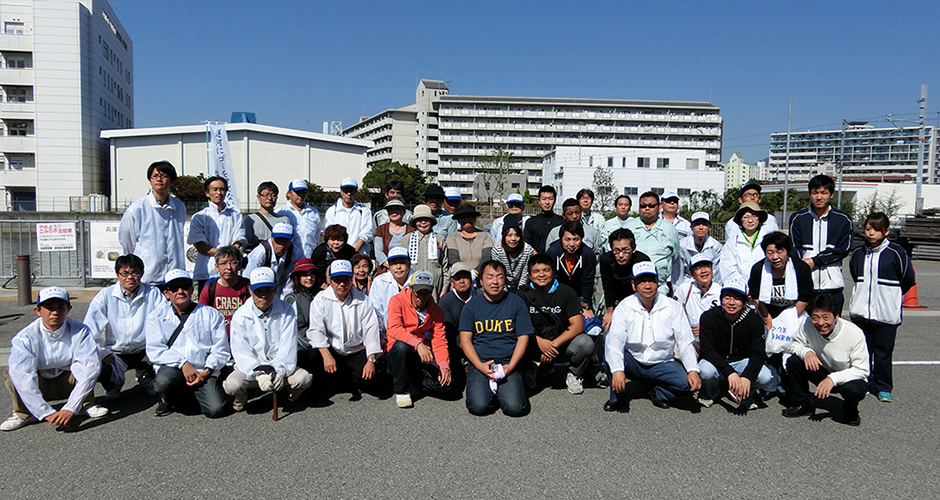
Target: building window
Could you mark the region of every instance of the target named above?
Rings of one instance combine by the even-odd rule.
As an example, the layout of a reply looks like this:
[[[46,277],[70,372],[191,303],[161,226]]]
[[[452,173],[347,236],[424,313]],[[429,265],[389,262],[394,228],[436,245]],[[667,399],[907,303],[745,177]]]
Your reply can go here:
[[[626,167],[626,157],[623,157],[622,159],[622,163],[621,167],[624,168]]]
[[[686,197],[691,195],[691,189],[689,188],[680,188],[676,191],[679,196],[684,196]]]
[[[635,196],[638,194],[638,188],[636,187],[625,187],[623,193],[624,191],[624,195],[628,195],[628,196],[632,195]]]
[[[669,159],[667,158],[657,158],[657,168],[669,168]]]
[[[4,31],[6,34],[17,35],[21,35],[25,33],[25,27],[23,22],[4,22]]]
[[[613,167],[613,157],[608,157],[607,166],[609,167]]]
[[[699,159],[695,158],[688,158],[686,161],[686,169],[693,170],[695,170],[699,169]]]
[[[650,158],[644,157],[639,157],[637,160],[637,167],[640,168],[650,168]]]

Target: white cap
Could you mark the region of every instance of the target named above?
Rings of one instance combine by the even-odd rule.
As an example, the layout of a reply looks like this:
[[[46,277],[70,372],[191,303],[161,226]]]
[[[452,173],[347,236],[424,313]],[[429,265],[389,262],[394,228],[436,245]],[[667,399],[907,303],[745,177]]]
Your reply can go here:
[[[462,197],[459,188],[455,187],[446,187],[445,190],[445,195],[446,199],[451,200],[462,200]]]
[[[414,290],[433,290],[434,284],[433,276],[429,271],[422,270],[413,274],[410,281],[410,287]]]
[[[307,182],[303,179],[295,179],[290,182],[289,186],[289,190],[296,191],[304,190],[308,190],[308,186]]]
[[[181,269],[173,269],[164,274],[164,285],[178,279],[186,279],[192,282],[192,278],[189,272]]]
[[[652,262],[648,261],[639,262],[633,265],[633,278],[635,279],[641,276],[646,275],[652,275],[658,279],[658,275],[657,270],[655,266]]]
[[[674,191],[667,191],[662,195],[661,199],[664,200],[674,198],[678,199],[679,198],[678,194]]]
[[[697,265],[707,263],[710,267],[713,263],[712,259],[705,255],[700,253],[693,256],[690,260],[690,269],[694,269]]]
[[[355,179],[351,177],[347,177],[342,180],[340,184],[341,189],[342,188],[351,187],[357,189],[358,189],[358,183]]]
[[[397,258],[401,258],[410,259],[408,249],[398,246],[390,249],[387,255],[387,259],[390,260]]]
[[[252,270],[249,277],[250,285],[250,289],[253,290],[264,287],[276,287],[275,274],[271,268],[267,267],[260,267]]]
[[[37,305],[40,305],[49,300],[54,299],[58,299],[70,304],[69,293],[62,287],[53,286],[51,287],[46,287],[40,290],[38,294]]]
[[[280,222],[275,224],[272,228],[272,237],[277,238],[284,238],[291,239],[294,233],[293,228],[289,223],[284,222]]]
[[[520,203],[524,203],[524,199],[522,195],[517,193],[514,193],[509,195],[506,201],[507,205],[509,203],[515,202]]]
[[[721,291],[721,295],[725,295],[725,291],[732,291],[744,296],[747,297],[747,284],[742,280],[737,279],[733,279],[723,284]]]
[[[694,225],[697,220],[702,220],[706,221],[709,225],[711,224],[710,215],[708,212],[696,212],[692,214],[690,222]]]
[[[337,276],[347,276],[352,277],[353,275],[352,265],[350,261],[346,260],[334,260],[329,267],[329,275],[331,278]]]

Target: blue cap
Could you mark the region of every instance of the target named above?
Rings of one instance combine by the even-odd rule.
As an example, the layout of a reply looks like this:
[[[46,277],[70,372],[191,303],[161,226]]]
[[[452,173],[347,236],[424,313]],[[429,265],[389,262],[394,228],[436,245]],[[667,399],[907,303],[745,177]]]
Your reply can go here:
[[[462,200],[462,197],[459,188],[455,187],[449,187],[445,189],[445,196],[447,200]]]
[[[747,284],[743,280],[733,279],[723,284],[721,291],[721,295],[726,295],[726,292],[732,292],[742,295],[740,296],[747,297]]]
[[[408,249],[398,246],[399,247],[394,247],[390,249],[387,255],[387,260],[391,261],[390,260],[398,258],[402,258],[410,260]]]
[[[636,279],[642,276],[647,275],[652,275],[653,277],[658,279],[658,275],[657,270],[655,266],[652,262],[648,261],[638,262],[639,263],[634,264],[633,269],[633,278]]]
[[[303,179],[295,179],[290,182],[289,186],[289,190],[295,191],[308,190],[308,186],[307,182]]]

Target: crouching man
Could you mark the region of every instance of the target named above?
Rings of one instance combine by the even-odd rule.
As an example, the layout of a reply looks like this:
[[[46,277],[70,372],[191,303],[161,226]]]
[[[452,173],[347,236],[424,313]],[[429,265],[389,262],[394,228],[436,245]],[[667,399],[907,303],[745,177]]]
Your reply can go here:
[[[154,415],[160,417],[171,414],[174,409],[191,404],[193,399],[197,401],[202,413],[211,419],[224,415],[226,405],[225,396],[218,379],[219,370],[231,358],[223,317],[216,309],[192,302],[193,282],[188,272],[176,269],[167,272],[164,278],[164,296],[170,301],[149,317],[146,329],[146,348],[148,357],[154,365],[156,372],[154,383],[159,399]]]
[[[245,409],[249,389],[257,388],[264,392],[278,392],[287,387],[289,391],[286,406],[292,406],[312,382],[312,374],[297,366],[297,337],[296,314],[292,306],[276,297],[277,286],[274,271],[266,267],[253,269],[249,276],[251,298],[234,313],[231,323],[231,350],[235,363],[235,370],[223,381],[223,388],[227,394],[234,397],[233,410],[239,412]]]
[[[387,336],[388,365],[393,377],[393,386],[398,407],[407,408],[414,405],[408,388],[413,379],[422,390],[438,395],[446,395],[452,391],[450,363],[442,308],[433,302],[434,281],[431,272],[421,270],[411,277],[410,286],[393,296],[388,305]]]
[[[708,408],[719,395],[722,386],[726,385],[731,399],[739,404],[740,414],[756,407],[754,393],[758,389],[774,392],[779,389],[776,374],[765,362],[764,324],[759,315],[747,305],[747,288],[743,281],[731,280],[722,287],[720,294],[721,306],[712,308],[702,313],[700,326],[701,358],[699,364],[702,389],[699,394],[699,403]]]
[[[815,410],[808,387],[809,382],[816,384],[815,397],[825,400],[833,391],[843,395],[843,423],[853,426],[860,425],[858,405],[868,391],[869,355],[864,335],[860,328],[838,316],[842,304],[828,294],[818,294],[811,299],[807,309],[810,316],[797,331],[788,351],[794,355],[787,360],[786,369],[789,378],[793,405],[782,410],[783,416],[791,418],[814,414]]]
[[[35,311],[38,318],[12,338],[8,366],[4,371],[6,387],[13,399],[13,414],[0,425],[1,431],[12,431],[38,420],[44,420],[57,427],[68,427],[74,415],[82,409],[92,418],[102,417],[108,413],[107,409],[93,405],[93,390],[100,368],[97,346],[90,331],[84,324],[67,317],[71,308],[68,292],[61,287],[47,287],[40,290]],[[68,398],[65,405],[57,412],[47,401]]]
[[[640,262],[633,266],[633,285],[636,293],[626,298],[615,308],[605,346],[605,356],[611,375],[611,393],[609,401],[604,405],[604,411],[615,411],[623,407],[627,378],[641,383],[656,407],[665,408],[680,396],[699,389],[701,384],[691,328],[678,302],[658,293],[657,267],[651,262]],[[674,354],[677,347],[682,363],[674,361]]]

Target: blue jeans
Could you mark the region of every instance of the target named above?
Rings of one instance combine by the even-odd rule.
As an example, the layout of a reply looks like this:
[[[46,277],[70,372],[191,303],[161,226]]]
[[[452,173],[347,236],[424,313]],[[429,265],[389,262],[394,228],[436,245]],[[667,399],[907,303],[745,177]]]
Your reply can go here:
[[[671,401],[684,394],[690,393],[690,388],[688,380],[688,375],[681,363],[674,360],[670,360],[646,366],[639,363],[628,351],[624,351],[624,372],[627,379],[637,381],[645,386],[654,386],[656,396],[663,401]],[[615,393],[611,385],[610,402],[618,403],[623,395]]]
[[[466,394],[466,405],[471,414],[478,415],[486,415],[495,410],[495,403],[497,399],[500,407],[506,415],[514,417],[523,416],[527,414],[530,408],[528,398],[523,383],[521,375],[518,371],[513,371],[504,379],[499,381],[495,395],[490,388],[489,378],[471,365],[467,373]]]
[[[702,384],[702,389],[701,393],[704,398],[715,400],[720,391],[721,383],[724,378],[714,366],[713,364],[703,359],[699,361],[700,376]],[[760,389],[770,392],[778,391],[780,386],[778,375],[770,366],[764,364],[753,384],[752,391]],[[740,375],[747,367],[749,360],[745,358],[739,361],[729,362],[734,371]]]

